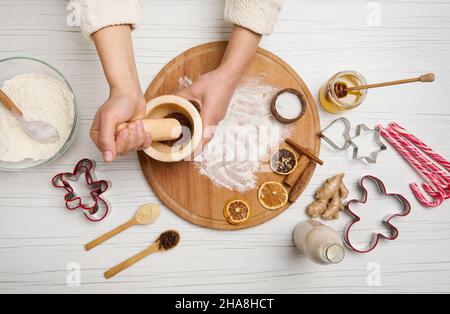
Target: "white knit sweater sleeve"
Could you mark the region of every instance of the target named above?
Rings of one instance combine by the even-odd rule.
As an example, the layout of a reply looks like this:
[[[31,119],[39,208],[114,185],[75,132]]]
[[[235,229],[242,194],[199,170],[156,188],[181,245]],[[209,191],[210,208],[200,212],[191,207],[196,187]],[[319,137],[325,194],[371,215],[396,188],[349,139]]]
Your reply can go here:
[[[262,35],[268,35],[272,33],[280,11],[285,0],[226,0],[225,11],[225,21],[242,26]]]
[[[84,35],[89,38],[94,33],[99,30],[108,26],[117,25],[124,25],[128,24],[132,26],[132,28],[136,28],[141,21],[141,15],[138,0],[78,0],[81,5],[82,10],[81,23],[81,29]]]

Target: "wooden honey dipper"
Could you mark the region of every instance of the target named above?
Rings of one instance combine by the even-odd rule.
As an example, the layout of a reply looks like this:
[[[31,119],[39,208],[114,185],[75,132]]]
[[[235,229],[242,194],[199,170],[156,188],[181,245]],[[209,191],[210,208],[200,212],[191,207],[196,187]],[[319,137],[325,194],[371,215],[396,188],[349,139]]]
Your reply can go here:
[[[359,86],[349,87],[342,83],[337,83],[335,86],[335,90],[336,94],[339,98],[343,98],[347,96],[347,94],[353,92],[363,90],[371,89],[375,88],[391,86],[405,84],[420,82],[426,82],[430,83],[435,81],[435,73],[429,73],[419,77],[410,79],[400,80],[388,82],[373,84]]]

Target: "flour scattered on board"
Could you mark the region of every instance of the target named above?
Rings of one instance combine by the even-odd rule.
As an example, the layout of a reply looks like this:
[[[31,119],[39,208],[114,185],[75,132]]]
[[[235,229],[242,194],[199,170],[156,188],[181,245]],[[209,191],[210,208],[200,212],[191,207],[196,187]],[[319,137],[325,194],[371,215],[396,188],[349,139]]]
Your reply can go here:
[[[1,88],[3,92],[7,94],[23,112],[26,120],[33,121],[44,121],[56,128],[59,134],[59,139],[56,143],[46,144],[42,144],[35,141],[25,134],[16,118],[2,105],[0,105],[0,160],[7,162],[19,162],[28,159],[35,161],[48,159],[55,155],[62,147],[67,140],[71,132],[74,121],[74,96],[65,84],[47,75],[34,73],[20,75],[4,82]]]
[[[267,163],[269,154],[278,147],[288,129],[272,117],[270,110],[270,104],[278,89],[263,83],[263,77],[252,77],[246,79],[237,89],[232,99],[225,119],[219,124],[215,130],[213,138],[205,148],[201,156],[196,157],[196,164],[201,174],[206,176],[217,186],[236,191],[243,192],[256,188],[256,174],[262,169],[263,163]],[[190,86],[190,79],[185,77],[180,79],[180,87]]]
[[[187,76],[183,76],[182,78],[181,76],[178,82],[179,89],[182,89],[191,86],[193,83],[192,79],[191,79]]]

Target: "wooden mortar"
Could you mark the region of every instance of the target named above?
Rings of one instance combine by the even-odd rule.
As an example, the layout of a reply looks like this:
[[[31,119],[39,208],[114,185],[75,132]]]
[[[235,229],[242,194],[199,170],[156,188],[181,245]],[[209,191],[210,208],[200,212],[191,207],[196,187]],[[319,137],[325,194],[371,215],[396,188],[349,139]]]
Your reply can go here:
[[[149,149],[143,150],[147,155],[156,160],[163,162],[178,162],[186,159],[191,156],[201,143],[203,131],[203,123],[199,112],[192,103],[185,99],[177,96],[167,95],[155,98],[147,104],[146,119],[155,121],[158,120],[164,120],[163,124],[168,126],[167,121],[175,119],[166,119],[167,116],[174,113],[179,113],[186,117],[190,122],[192,126],[192,132],[191,136],[185,144],[180,145],[169,146],[155,140]],[[167,129],[171,135],[174,129],[169,127]],[[167,140],[177,139],[180,134],[178,132],[178,136],[171,138]],[[176,127],[173,123],[172,127]],[[160,140],[164,141],[165,139]]]

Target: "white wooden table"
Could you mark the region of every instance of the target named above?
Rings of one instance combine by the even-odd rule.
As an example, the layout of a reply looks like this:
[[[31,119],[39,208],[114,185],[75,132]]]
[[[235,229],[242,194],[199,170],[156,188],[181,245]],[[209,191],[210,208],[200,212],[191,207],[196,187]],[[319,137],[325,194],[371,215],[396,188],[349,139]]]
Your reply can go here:
[[[140,204],[158,201],[144,179],[134,154],[109,165],[98,162],[98,176],[111,180],[113,187],[107,198],[113,205],[113,213],[104,223],[89,224],[80,216],[63,209],[61,192],[50,187],[50,178],[56,173],[70,169],[81,157],[101,159],[87,135],[96,109],[107,96],[108,91],[95,50],[82,36],[77,28],[66,24],[68,0],[1,0],[0,5],[0,57],[29,56],[47,61],[63,72],[74,88],[81,110],[81,131],[72,149],[53,165],[22,173],[0,173],[0,292],[119,293],[247,293],[440,292],[450,292],[450,202],[433,210],[422,208],[412,196],[407,183],[421,180],[392,149],[381,155],[378,165],[371,166],[351,161],[351,153],[338,153],[323,145],[321,157],[327,164],[318,170],[302,198],[290,209],[275,220],[254,229],[231,233],[206,230],[187,223],[164,208],[160,219],[154,226],[132,229],[90,253],[83,252],[83,244],[130,218]],[[297,70],[316,95],[321,84],[337,71],[350,69],[360,71],[372,82],[413,76],[433,70],[439,79],[432,85],[416,85],[373,91],[362,107],[346,115],[353,123],[386,124],[390,121],[398,121],[446,156],[450,157],[448,141],[450,129],[449,89],[450,81],[450,0],[408,0],[367,2],[358,0],[287,0],[274,34],[261,45],[279,55]],[[412,201],[413,209],[411,216],[395,221],[400,229],[400,238],[394,242],[384,242],[373,254],[359,255],[348,253],[344,262],[336,266],[317,266],[298,255],[292,241],[292,232],[296,224],[305,219],[304,209],[322,180],[341,171],[347,172],[346,181],[352,191],[352,197],[358,197],[357,181],[365,174],[374,174],[384,179],[390,191],[402,193]],[[205,42],[226,39],[231,27],[223,22],[223,0],[141,0],[145,23],[134,35],[138,67],[143,87],[148,86],[154,76],[169,60],[188,48]],[[147,259],[108,282],[103,279],[104,270],[146,247],[162,230],[176,227],[183,235],[182,245],[172,252]],[[374,197],[370,216],[376,218],[383,212],[382,199]],[[341,231],[350,218],[344,217],[330,225]],[[379,225],[374,223],[358,233],[363,238]],[[322,126],[336,118],[321,111]],[[78,286],[76,268],[80,266],[81,281]]]

